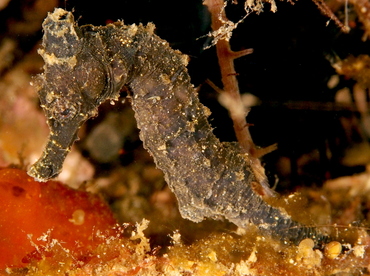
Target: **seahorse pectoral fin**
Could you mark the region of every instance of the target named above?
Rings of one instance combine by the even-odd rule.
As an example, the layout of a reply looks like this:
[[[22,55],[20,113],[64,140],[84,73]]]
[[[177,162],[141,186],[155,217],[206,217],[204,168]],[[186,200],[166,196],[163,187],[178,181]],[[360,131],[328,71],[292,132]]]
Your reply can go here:
[[[78,115],[67,123],[62,123],[55,121],[51,124],[49,120],[50,134],[48,141],[42,155],[36,163],[34,163],[28,171],[28,174],[33,177],[38,181],[46,181],[56,176],[60,173],[62,169],[63,163],[73,144],[78,138],[77,133],[81,125],[87,120],[86,116]]]

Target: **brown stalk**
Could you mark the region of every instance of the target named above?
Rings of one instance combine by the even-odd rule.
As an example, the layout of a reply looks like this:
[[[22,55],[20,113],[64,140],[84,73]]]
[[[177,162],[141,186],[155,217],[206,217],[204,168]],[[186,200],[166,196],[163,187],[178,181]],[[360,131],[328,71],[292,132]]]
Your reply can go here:
[[[275,149],[275,146],[264,149],[257,149],[250,134],[246,117],[248,110],[245,110],[244,106],[241,100],[237,78],[236,79],[237,74],[234,65],[234,60],[238,58],[249,54],[253,52],[252,48],[239,51],[232,51],[228,39],[225,39],[228,35],[224,35],[225,38],[217,40],[216,48],[223,86],[220,102],[227,108],[233,121],[234,130],[238,141],[245,153],[248,153],[252,156],[257,158]],[[229,21],[225,14],[224,5],[224,0],[205,0],[204,3],[208,8],[212,16],[212,28],[214,31],[221,30],[224,24]],[[231,30],[225,30],[226,32]]]

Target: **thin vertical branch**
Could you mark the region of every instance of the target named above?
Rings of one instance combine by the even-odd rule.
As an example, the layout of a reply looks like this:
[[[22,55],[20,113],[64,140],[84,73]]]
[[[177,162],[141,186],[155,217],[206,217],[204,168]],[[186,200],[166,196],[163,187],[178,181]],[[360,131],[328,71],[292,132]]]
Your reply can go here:
[[[275,149],[275,146],[264,149],[257,149],[251,137],[246,119],[248,112],[243,105],[240,94],[236,71],[234,65],[234,60],[238,58],[252,53],[253,49],[248,49],[240,51],[232,51],[229,42],[230,34],[221,34],[221,38],[217,40],[216,48],[223,86],[223,92],[220,96],[220,101],[228,110],[233,121],[234,129],[237,139],[244,152],[249,154],[254,157],[259,157]],[[205,0],[204,3],[208,8],[212,16],[212,27],[213,31],[219,34],[220,31],[226,23],[230,22],[225,13],[225,4],[224,0]],[[224,32],[229,32],[233,31],[226,28]]]
[[[234,124],[234,128],[238,142],[245,151],[249,153],[253,153],[255,147],[251,137],[245,117],[246,116],[246,112],[240,117],[240,104],[244,110],[240,96],[238,83],[234,66],[234,59],[252,52],[253,51],[249,49],[242,52],[234,52],[232,51],[228,40],[224,39],[219,39],[216,45],[216,48],[221,74],[223,86],[223,90],[230,98],[229,104],[225,103],[226,107],[229,111]],[[224,9],[224,0],[205,0],[203,4],[207,5],[212,17],[212,29],[215,31],[220,29],[224,23],[228,21]]]

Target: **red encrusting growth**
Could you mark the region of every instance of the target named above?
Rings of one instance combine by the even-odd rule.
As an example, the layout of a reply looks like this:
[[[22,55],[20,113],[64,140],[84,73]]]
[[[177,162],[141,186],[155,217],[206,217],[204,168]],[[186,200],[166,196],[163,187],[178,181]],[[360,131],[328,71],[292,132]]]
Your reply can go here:
[[[83,260],[108,236],[114,235],[116,222],[109,208],[99,196],[80,190],[75,190],[55,181],[35,182],[24,170],[6,168],[8,169],[0,169],[0,270],[9,267],[21,267],[34,260],[49,257],[53,254],[50,250],[53,245],[58,244],[71,254],[75,260]]]

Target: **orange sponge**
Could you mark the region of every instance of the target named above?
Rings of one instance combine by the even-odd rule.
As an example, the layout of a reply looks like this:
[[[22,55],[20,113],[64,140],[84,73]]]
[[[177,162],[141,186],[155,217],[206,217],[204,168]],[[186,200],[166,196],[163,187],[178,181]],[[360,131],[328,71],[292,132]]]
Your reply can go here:
[[[55,181],[50,181],[43,183],[35,181],[22,170],[6,168],[0,170],[0,270],[9,267],[21,267],[32,261],[50,256],[53,252],[48,250],[52,244],[58,243],[76,259],[85,259],[89,254],[105,238],[116,234],[116,222],[109,208],[100,197],[81,190],[75,190]]]

